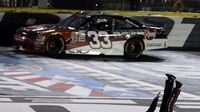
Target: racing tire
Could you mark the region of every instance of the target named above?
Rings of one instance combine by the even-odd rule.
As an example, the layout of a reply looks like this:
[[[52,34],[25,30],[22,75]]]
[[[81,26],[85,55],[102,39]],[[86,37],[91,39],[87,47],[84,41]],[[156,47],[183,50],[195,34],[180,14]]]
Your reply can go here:
[[[57,36],[51,36],[53,37],[49,37],[47,40],[45,48],[47,55],[54,56],[58,56],[62,54],[64,50],[65,46],[65,43],[63,39],[61,38],[63,37]]]
[[[124,54],[125,58],[137,58],[141,56],[144,50],[144,46],[142,40],[141,40],[137,38],[133,38],[129,40],[128,40],[125,45],[124,48]]]

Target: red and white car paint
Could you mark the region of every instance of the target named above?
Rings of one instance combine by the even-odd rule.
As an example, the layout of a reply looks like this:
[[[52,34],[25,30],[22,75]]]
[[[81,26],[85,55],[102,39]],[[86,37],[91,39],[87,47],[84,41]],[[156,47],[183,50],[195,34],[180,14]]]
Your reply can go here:
[[[14,40],[14,45],[17,50],[27,51],[41,53],[46,53],[50,55],[56,56],[64,52],[71,54],[92,54],[101,55],[99,54],[108,55],[123,55],[127,57],[136,58],[142,55],[142,52],[145,50],[167,48],[167,37],[162,27],[146,26],[142,24],[137,21],[127,17],[116,15],[98,13],[90,12],[81,12],[73,15],[67,18],[61,22],[55,25],[51,25],[47,24],[43,25],[31,26],[23,28],[17,29]]]

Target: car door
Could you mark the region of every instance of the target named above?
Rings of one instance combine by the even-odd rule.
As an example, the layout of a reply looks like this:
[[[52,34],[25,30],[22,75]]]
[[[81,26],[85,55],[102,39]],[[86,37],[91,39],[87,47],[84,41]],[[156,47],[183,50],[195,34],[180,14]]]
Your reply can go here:
[[[91,20],[86,36],[87,34],[87,40],[89,44],[91,49],[96,49],[107,50],[112,48],[112,43],[110,38],[112,33],[112,19],[111,17],[103,16],[99,16],[94,18]]]
[[[74,41],[77,47],[73,49],[70,50],[74,52],[85,53],[89,54],[92,52],[96,54],[108,54],[109,50],[112,49],[112,42],[110,38],[110,37],[112,33],[112,18],[107,16],[96,16],[91,18],[90,18],[86,23],[82,25],[78,28],[78,32],[76,32],[72,33],[72,42],[73,42],[74,39],[76,41]],[[72,45],[73,43],[71,43],[71,44]]]

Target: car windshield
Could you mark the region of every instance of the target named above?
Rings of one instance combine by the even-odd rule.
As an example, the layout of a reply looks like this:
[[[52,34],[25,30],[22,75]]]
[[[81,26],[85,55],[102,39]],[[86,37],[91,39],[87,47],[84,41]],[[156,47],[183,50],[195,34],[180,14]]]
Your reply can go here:
[[[60,22],[56,25],[56,27],[63,28],[63,27],[68,28],[76,28],[83,24],[85,21],[86,23],[87,18],[86,17],[75,14],[71,16]]]

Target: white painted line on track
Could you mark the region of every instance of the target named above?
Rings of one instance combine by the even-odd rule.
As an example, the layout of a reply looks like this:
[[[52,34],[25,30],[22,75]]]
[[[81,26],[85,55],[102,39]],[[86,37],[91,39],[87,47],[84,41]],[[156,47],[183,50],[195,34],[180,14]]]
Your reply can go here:
[[[90,73],[86,75],[93,77],[97,76],[97,74],[95,73]]]
[[[131,100],[117,100],[103,99],[72,99],[72,102],[79,103],[96,103],[109,104],[107,103],[112,104],[137,104],[137,103]]]
[[[6,112],[14,112],[18,111],[23,112],[36,112],[34,110],[30,108],[28,104],[20,103],[0,103],[0,107],[1,111]]]
[[[41,81],[34,83],[34,84],[44,87],[48,87],[52,85],[59,83],[58,82],[54,80],[43,80],[45,81]]]
[[[85,69],[81,70],[77,70],[74,72],[80,73],[84,73],[89,71],[87,70],[83,70]]]
[[[85,103],[84,104],[90,103],[94,104],[92,103],[103,104],[123,104],[130,105],[137,104],[137,103],[131,100],[126,100],[120,99],[122,100],[118,99],[67,99],[51,98],[24,98],[27,100],[31,100],[32,102],[39,103],[46,103],[44,102],[49,103],[83,103],[81,104]]]
[[[56,75],[52,77],[52,79],[59,80],[66,80],[73,81],[77,81],[77,79],[73,77],[68,77],[57,75]]]
[[[113,97],[106,97],[108,96],[104,97],[92,96],[93,97],[83,96],[46,96],[39,95],[35,96],[26,96],[26,98],[39,98],[37,97],[42,98],[55,98],[70,99],[115,99],[113,100],[118,99],[124,100],[131,99],[131,96],[130,98],[124,97],[115,97],[117,98]],[[17,98],[15,97],[20,98],[24,98],[24,96],[20,96],[16,95],[17,96],[12,95],[14,96],[6,95],[0,95],[0,98],[9,98],[7,97],[12,98]]]
[[[19,76],[15,77],[16,79],[23,80],[35,78],[40,78],[42,76],[33,75],[29,75],[27,76]]]
[[[116,80],[112,77],[106,76],[104,75],[105,76],[102,75],[98,75],[97,72],[95,77],[100,76],[102,77],[98,77],[98,79],[109,80],[113,80],[111,81]],[[89,76],[90,76],[90,75],[89,74]]]
[[[82,86],[82,84],[74,82],[68,81],[64,84],[69,84],[78,86]]]
[[[25,100],[31,100],[32,103],[66,103],[73,102],[69,99],[63,99],[49,98],[25,98]]]
[[[91,89],[86,88],[79,86],[75,86],[66,91],[64,92],[72,95],[85,96],[89,96],[91,92]]]
[[[15,90],[23,90],[23,91],[27,90],[25,87],[21,86],[9,85],[0,85],[0,88],[7,88]]]
[[[115,80],[111,80],[113,81],[108,81],[110,82],[120,84],[126,83],[126,82],[122,80],[123,81]]]
[[[0,81],[0,85],[4,85],[5,84],[6,85],[11,84],[16,85],[16,83],[12,82],[4,81]]]
[[[71,112],[104,112],[144,112],[150,107],[146,106],[142,106],[126,105],[116,105],[98,104],[71,104],[53,103],[20,103],[0,103],[0,109],[4,111],[2,112],[15,112],[16,110],[20,110],[20,112],[36,112],[29,106],[41,106],[39,107],[46,106],[44,107],[51,106],[56,106],[63,107]],[[157,107],[155,112],[159,112]]]
[[[63,107],[66,107],[69,111],[74,112],[95,112],[93,111],[98,112],[144,112],[149,108],[146,106],[141,106],[125,105],[102,105],[104,104],[99,105],[93,104],[94,105],[90,104],[84,104],[76,105],[70,104],[72,105],[63,105]],[[154,111],[157,112],[158,112],[158,110]]]
[[[13,75],[18,75],[21,74],[19,75],[27,74],[27,75],[32,73],[28,72],[5,72],[2,74],[6,76]]]
[[[176,102],[177,105],[187,105],[185,104],[192,105],[199,105],[200,107],[200,102]]]
[[[9,98],[0,98],[0,102],[11,102],[13,101]]]
[[[176,105],[180,108],[189,109],[200,109],[200,108],[199,104],[198,106],[191,105],[193,106],[186,106]]]

